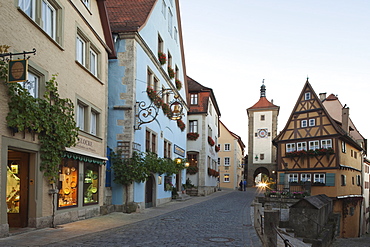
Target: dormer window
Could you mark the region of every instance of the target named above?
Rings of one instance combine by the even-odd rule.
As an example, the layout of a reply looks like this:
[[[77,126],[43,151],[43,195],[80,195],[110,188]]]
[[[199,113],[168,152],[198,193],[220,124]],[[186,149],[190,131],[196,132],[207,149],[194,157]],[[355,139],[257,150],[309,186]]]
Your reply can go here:
[[[310,92],[306,92],[305,95],[305,100],[310,100],[311,98],[311,93]]]

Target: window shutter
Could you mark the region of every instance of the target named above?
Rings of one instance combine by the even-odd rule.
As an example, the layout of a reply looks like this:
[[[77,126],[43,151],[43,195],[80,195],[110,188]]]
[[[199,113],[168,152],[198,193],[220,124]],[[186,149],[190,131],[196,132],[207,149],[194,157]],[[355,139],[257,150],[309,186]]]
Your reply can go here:
[[[285,174],[283,173],[279,173],[279,184],[284,184],[284,182]]]
[[[335,186],[335,173],[327,173],[326,176],[326,186]]]

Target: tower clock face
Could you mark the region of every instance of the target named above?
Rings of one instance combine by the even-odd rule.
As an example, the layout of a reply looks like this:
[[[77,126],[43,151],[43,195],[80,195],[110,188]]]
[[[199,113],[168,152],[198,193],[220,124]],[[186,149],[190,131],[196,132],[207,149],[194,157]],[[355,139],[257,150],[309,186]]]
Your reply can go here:
[[[268,135],[268,129],[258,129],[258,136],[261,138],[266,138]]]

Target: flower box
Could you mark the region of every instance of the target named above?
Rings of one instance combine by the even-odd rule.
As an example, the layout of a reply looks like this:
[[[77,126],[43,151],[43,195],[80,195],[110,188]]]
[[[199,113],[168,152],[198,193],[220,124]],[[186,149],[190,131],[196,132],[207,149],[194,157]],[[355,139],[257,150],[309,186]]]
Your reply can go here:
[[[211,136],[208,136],[208,143],[212,146],[216,145],[215,144],[215,143]]]
[[[191,132],[187,133],[187,136],[188,140],[197,140],[199,136],[199,134],[194,132]]]

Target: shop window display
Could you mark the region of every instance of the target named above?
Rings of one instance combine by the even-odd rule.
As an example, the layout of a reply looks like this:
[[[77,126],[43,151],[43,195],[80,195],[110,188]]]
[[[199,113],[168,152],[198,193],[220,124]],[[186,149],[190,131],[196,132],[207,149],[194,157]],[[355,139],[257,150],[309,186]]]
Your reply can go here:
[[[58,204],[58,208],[62,208],[66,207],[77,206],[78,200],[78,164],[78,160],[67,159],[63,159],[61,167],[60,165],[59,183]]]
[[[18,175],[18,164],[12,163],[13,164],[7,166],[7,190],[6,188],[7,195],[6,200],[8,209],[7,210],[8,213],[19,213],[20,189],[20,179]]]
[[[84,205],[89,204],[93,204],[98,203],[98,197],[99,177],[99,166],[89,163],[85,163],[84,166],[84,183],[83,187]]]

